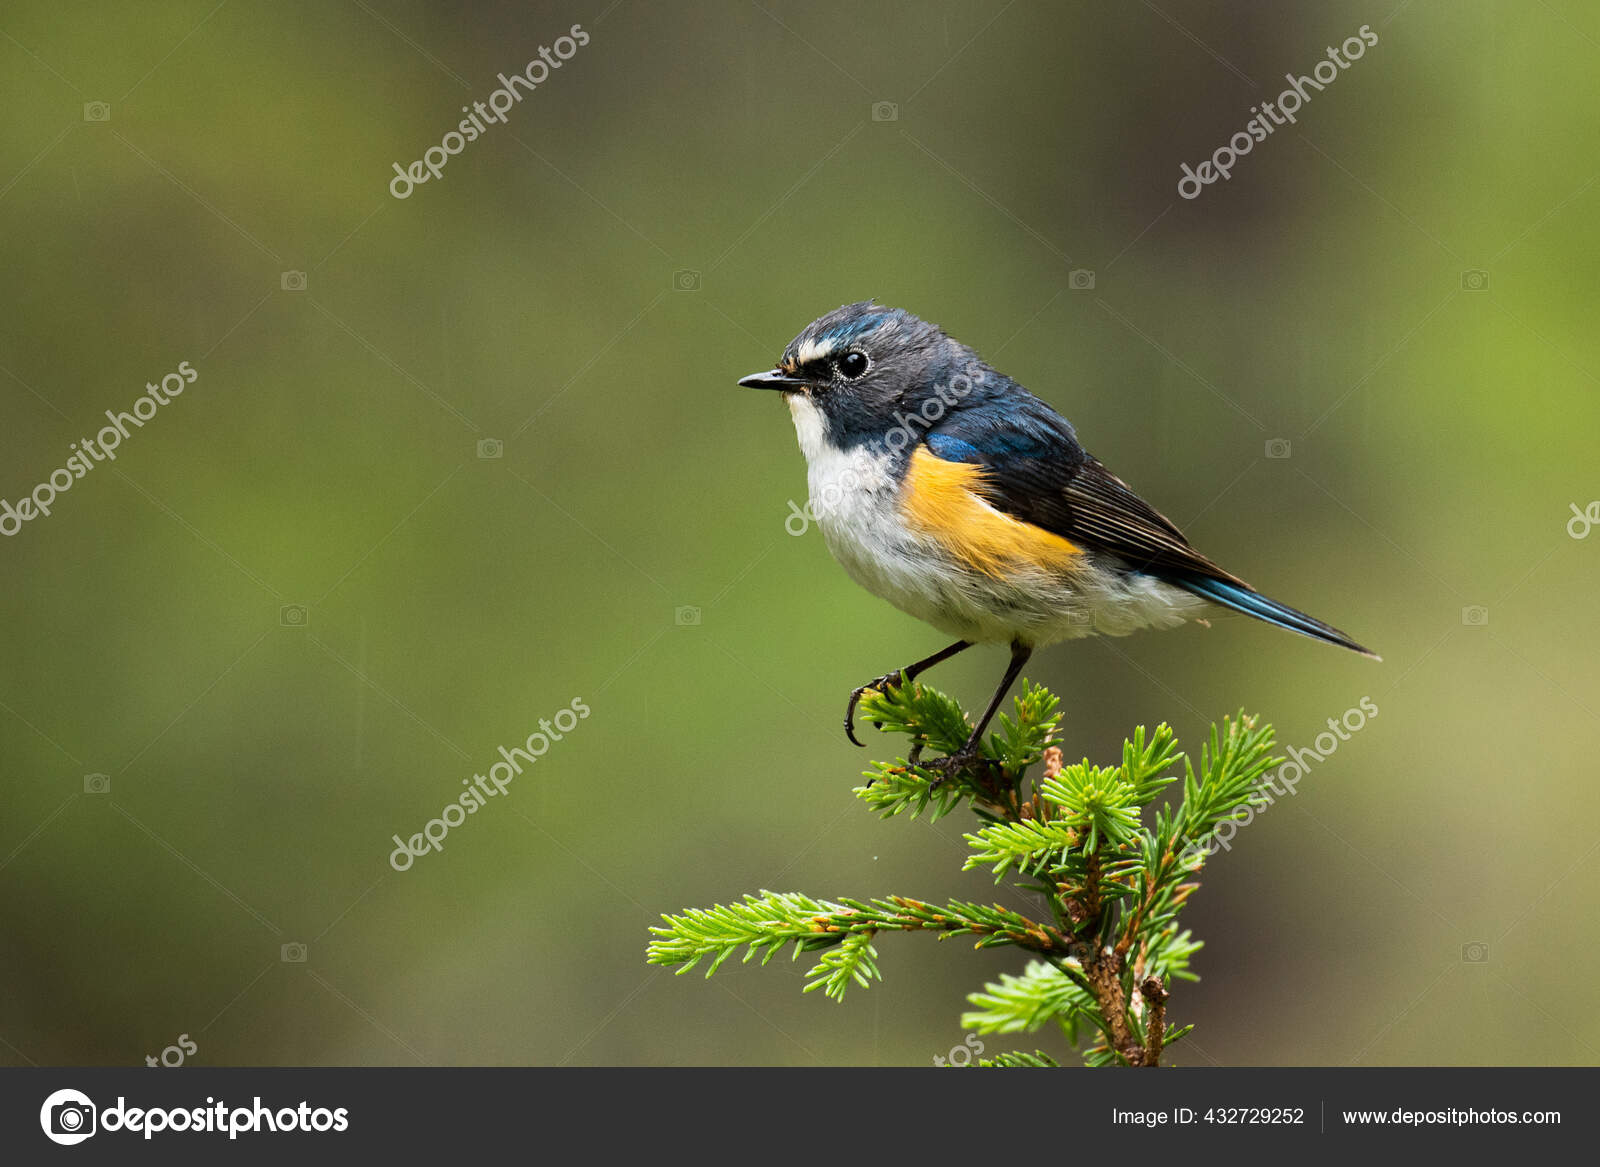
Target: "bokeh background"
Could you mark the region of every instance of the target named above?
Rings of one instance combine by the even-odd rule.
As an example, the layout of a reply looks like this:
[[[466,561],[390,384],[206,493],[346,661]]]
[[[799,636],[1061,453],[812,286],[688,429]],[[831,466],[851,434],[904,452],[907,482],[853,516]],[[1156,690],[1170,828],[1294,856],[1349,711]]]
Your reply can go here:
[[[852,585],[813,532],[784,529],[806,486],[789,419],[776,398],[735,389],[817,314],[868,296],[935,319],[1069,415],[1088,446],[1226,566],[1382,651],[1380,665],[1244,620],[1054,648],[1028,670],[1063,696],[1067,753],[1110,758],[1131,726],[1167,719],[1193,747],[1210,721],[1245,706],[1301,748],[1366,696],[1381,712],[1213,862],[1187,921],[1207,943],[1171,1014],[1200,1028],[1176,1060],[1199,1064],[1589,1063],[1599,1059],[1595,615],[1600,544],[1577,519],[1597,497],[1597,10],[1576,0],[1343,3],[699,3],[154,2],[134,5],[16,1],[0,17],[0,495],[15,501],[67,460],[70,445],[186,359],[199,380],[21,533],[0,541],[0,1063],[140,1063],[187,1038],[204,1064],[927,1064],[960,1042],[963,995],[1021,960],[915,936],[882,940],[883,983],[837,1004],[801,991],[804,961],[678,978],[642,959],[657,914],[766,888],[832,895],[990,896],[983,874],[960,874],[962,820],[878,822],[849,793],[865,760],[838,727],[849,688],[944,641]],[[1362,24],[1380,43],[1196,201],[1177,197],[1178,177]],[[499,798],[402,874],[387,857],[499,755],[576,698],[593,713]],[[391,176],[576,22],[591,43],[407,200],[390,196]],[[997,649],[967,653],[929,679],[977,705],[1004,666]]]

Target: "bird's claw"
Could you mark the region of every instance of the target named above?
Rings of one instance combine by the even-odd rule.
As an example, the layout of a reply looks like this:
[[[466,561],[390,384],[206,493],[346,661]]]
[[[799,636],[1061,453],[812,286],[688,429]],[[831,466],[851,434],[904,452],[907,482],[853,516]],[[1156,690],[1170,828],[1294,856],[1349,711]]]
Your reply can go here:
[[[976,745],[969,745],[954,753],[929,761],[916,763],[920,768],[935,774],[929,786],[936,788],[962,771],[978,768],[988,768],[994,765],[992,760],[984,756]]]
[[[876,690],[883,691],[887,686],[899,687],[905,683],[903,670],[895,670],[853,690],[848,703],[844,721],[844,726],[847,737],[853,744],[864,748],[865,744],[856,737],[854,730],[854,716],[860,700],[867,692]],[[873,722],[877,728],[882,728],[882,722]]]

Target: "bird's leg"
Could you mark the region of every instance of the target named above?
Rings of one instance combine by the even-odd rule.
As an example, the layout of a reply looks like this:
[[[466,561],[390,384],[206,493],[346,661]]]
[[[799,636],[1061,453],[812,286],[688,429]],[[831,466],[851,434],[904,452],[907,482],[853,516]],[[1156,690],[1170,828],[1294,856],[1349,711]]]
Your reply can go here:
[[[910,683],[925,670],[971,647],[970,641],[959,640],[953,644],[924,659],[881,676],[854,690],[848,702],[844,723],[847,736],[851,742],[859,746],[866,745],[857,739],[854,733],[854,714],[860,700],[865,693],[872,690],[883,690],[888,686],[898,687]]]
[[[962,748],[955,753],[930,763],[924,764],[926,768],[941,771],[943,778],[982,760],[979,743],[990,722],[997,712],[1008,690],[1021,673],[1032,653],[1032,647],[1014,639],[1011,645],[1011,661],[1005,674],[977,725]]]

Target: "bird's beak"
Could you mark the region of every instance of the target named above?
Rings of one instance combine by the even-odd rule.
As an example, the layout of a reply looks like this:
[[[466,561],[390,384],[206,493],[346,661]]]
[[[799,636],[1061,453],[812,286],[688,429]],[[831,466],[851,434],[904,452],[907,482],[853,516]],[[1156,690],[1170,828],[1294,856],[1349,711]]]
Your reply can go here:
[[[806,386],[806,382],[799,378],[793,377],[775,369],[745,377],[737,383],[742,387],[783,391],[792,390],[803,390]]]

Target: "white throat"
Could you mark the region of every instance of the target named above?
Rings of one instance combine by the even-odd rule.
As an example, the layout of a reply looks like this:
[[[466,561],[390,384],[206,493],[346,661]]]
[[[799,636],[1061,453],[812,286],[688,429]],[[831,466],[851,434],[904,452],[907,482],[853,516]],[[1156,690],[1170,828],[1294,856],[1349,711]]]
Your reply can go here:
[[[796,392],[784,394],[792,416],[801,450],[809,465],[827,457],[830,452],[837,453],[828,441],[825,416],[806,394]]]

